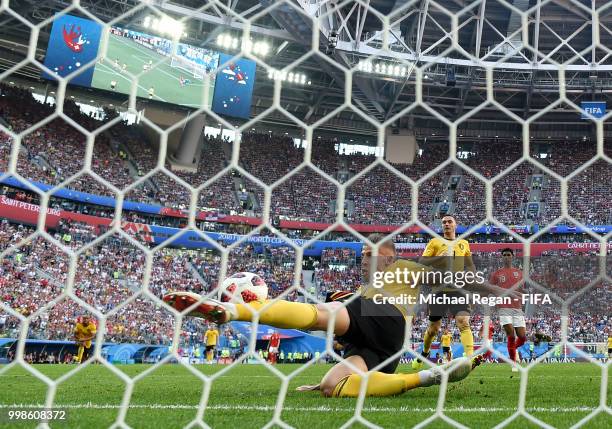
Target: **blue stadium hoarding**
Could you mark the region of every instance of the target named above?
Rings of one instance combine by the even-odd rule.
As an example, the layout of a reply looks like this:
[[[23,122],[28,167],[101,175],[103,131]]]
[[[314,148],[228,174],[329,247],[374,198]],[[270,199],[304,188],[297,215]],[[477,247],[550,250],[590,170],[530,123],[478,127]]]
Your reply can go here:
[[[55,80],[56,76],[64,77],[87,65],[97,57],[102,31],[102,26],[94,21],[66,14],[58,17],[54,20],[46,53],[44,64],[53,74],[43,71],[42,77],[51,80]],[[70,80],[71,84],[90,87],[94,72],[94,67],[90,67]]]
[[[220,69],[217,74],[214,94],[212,106],[213,111],[221,115],[248,119],[250,115],[252,96],[256,71],[256,63],[250,60],[242,59],[233,60],[232,56],[225,54],[220,54],[219,59]]]
[[[584,101],[580,103],[582,112],[581,119],[590,119],[594,118],[598,119],[603,117],[606,113],[607,103],[604,101]]]

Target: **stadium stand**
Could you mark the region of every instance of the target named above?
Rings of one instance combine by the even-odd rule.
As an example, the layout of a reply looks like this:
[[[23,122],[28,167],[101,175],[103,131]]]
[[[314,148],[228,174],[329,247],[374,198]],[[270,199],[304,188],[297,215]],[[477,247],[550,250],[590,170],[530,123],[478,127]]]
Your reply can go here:
[[[558,182],[531,164],[524,163],[499,179],[495,184],[494,211],[499,221],[508,224],[521,224],[532,221],[543,226],[560,215],[560,190]],[[19,159],[17,171],[30,180],[56,185],[81,170],[85,149],[85,137],[61,119],[56,119],[24,136],[25,153]],[[411,213],[410,184],[380,165],[357,179],[348,187],[346,217],[351,224],[401,225]],[[157,150],[137,128],[119,124],[96,137],[91,169],[121,190],[157,166]],[[419,219],[431,223],[445,210],[456,214],[463,224],[476,224],[484,218],[484,184],[457,165],[446,167],[419,187]],[[326,223],[334,223],[336,187],[309,168],[303,168],[273,190],[271,211],[273,215],[286,219]],[[265,183],[272,184],[299,165],[303,157],[303,149],[297,147],[291,138],[270,133],[247,132],[241,138],[240,159],[244,168]],[[573,178],[568,189],[572,196],[571,210],[580,221],[592,224],[607,224],[611,220],[612,204],[606,197],[610,191],[610,172],[605,162],[598,162]],[[2,84],[0,102],[0,115],[16,133],[31,127],[53,110],[36,101],[28,91]],[[501,143],[501,150],[482,142],[474,142],[457,150],[461,161],[488,178],[506,170],[520,155],[514,142]],[[166,174],[159,172],[127,194],[125,199],[158,204],[173,209],[188,209],[189,191]],[[360,172],[375,160],[374,156],[338,154],[333,140],[317,139],[313,149],[313,163],[331,176],[344,182]],[[237,195],[238,185],[230,174],[225,174],[199,193],[198,208],[229,214],[247,214]],[[175,175],[191,185],[198,186],[225,168],[227,162],[223,146],[232,142],[210,136],[205,138],[203,150],[195,172],[174,171]],[[570,143],[562,141],[550,146],[548,158],[536,160],[564,177],[593,156],[594,145],[589,142]],[[399,173],[416,181],[441,163],[448,154],[448,147],[440,142],[424,145],[412,166],[393,165]],[[113,197],[111,190],[86,174],[68,184],[66,188]],[[240,179],[246,195],[254,197],[251,213],[260,217],[263,204],[263,190],[246,179]],[[70,103],[69,116],[87,129],[94,129],[114,117],[111,111],[102,122],[78,112],[78,105]],[[6,169],[11,139],[2,133],[0,168]],[[540,173],[544,178],[537,191],[529,180]],[[538,210],[529,212],[527,203],[538,203]],[[65,151],[59,152],[60,141]],[[570,157],[576,150],[580,155]]]

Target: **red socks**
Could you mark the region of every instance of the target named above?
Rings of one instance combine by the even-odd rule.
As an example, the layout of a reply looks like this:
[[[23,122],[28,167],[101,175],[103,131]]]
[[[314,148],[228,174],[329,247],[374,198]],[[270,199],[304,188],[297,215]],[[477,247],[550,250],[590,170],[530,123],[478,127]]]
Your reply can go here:
[[[507,346],[510,360],[515,362],[516,356],[517,342],[515,342],[516,338],[516,337],[512,336],[508,336],[507,339]]]

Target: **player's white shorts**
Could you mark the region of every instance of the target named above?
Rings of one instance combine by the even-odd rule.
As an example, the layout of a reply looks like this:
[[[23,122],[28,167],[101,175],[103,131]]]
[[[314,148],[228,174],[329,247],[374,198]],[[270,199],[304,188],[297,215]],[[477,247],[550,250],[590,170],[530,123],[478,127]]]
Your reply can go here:
[[[270,347],[269,349],[269,353],[278,353],[278,347]]]
[[[521,327],[526,327],[526,323],[523,311],[521,309],[511,308],[498,308],[498,314],[501,326],[509,324],[516,328]]]

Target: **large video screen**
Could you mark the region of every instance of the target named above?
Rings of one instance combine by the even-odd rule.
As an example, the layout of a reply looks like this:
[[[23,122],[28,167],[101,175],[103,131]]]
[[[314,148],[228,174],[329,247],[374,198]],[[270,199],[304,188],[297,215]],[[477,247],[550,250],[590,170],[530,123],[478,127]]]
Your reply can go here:
[[[253,61],[240,59],[228,65],[214,75],[217,68],[232,57],[211,50],[179,42],[174,54],[171,40],[119,27],[109,27],[108,51],[103,58],[69,82],[73,84],[126,94],[130,94],[132,82],[130,75],[140,75],[137,82],[137,97],[145,98],[194,108],[205,106],[220,114],[244,118],[249,117],[256,66]],[[96,22],[69,15],[63,15],[54,21],[44,64],[58,76],[66,76],[94,59],[98,54],[103,27]],[[43,77],[53,80],[54,76],[43,73]],[[219,90],[215,89],[217,81],[221,83]],[[204,77],[209,75],[209,81],[205,82]]]
[[[91,87],[125,93],[129,93],[131,86],[131,80],[128,74],[135,75],[143,73],[138,79],[137,96],[196,108],[204,105],[211,108],[215,82],[213,75],[207,84],[203,79],[218,67],[219,56],[217,52],[180,43],[175,54],[172,53],[173,47],[170,40],[152,35],[111,26],[107,53],[103,61],[96,64]],[[158,63],[167,58],[171,60],[154,67]]]

